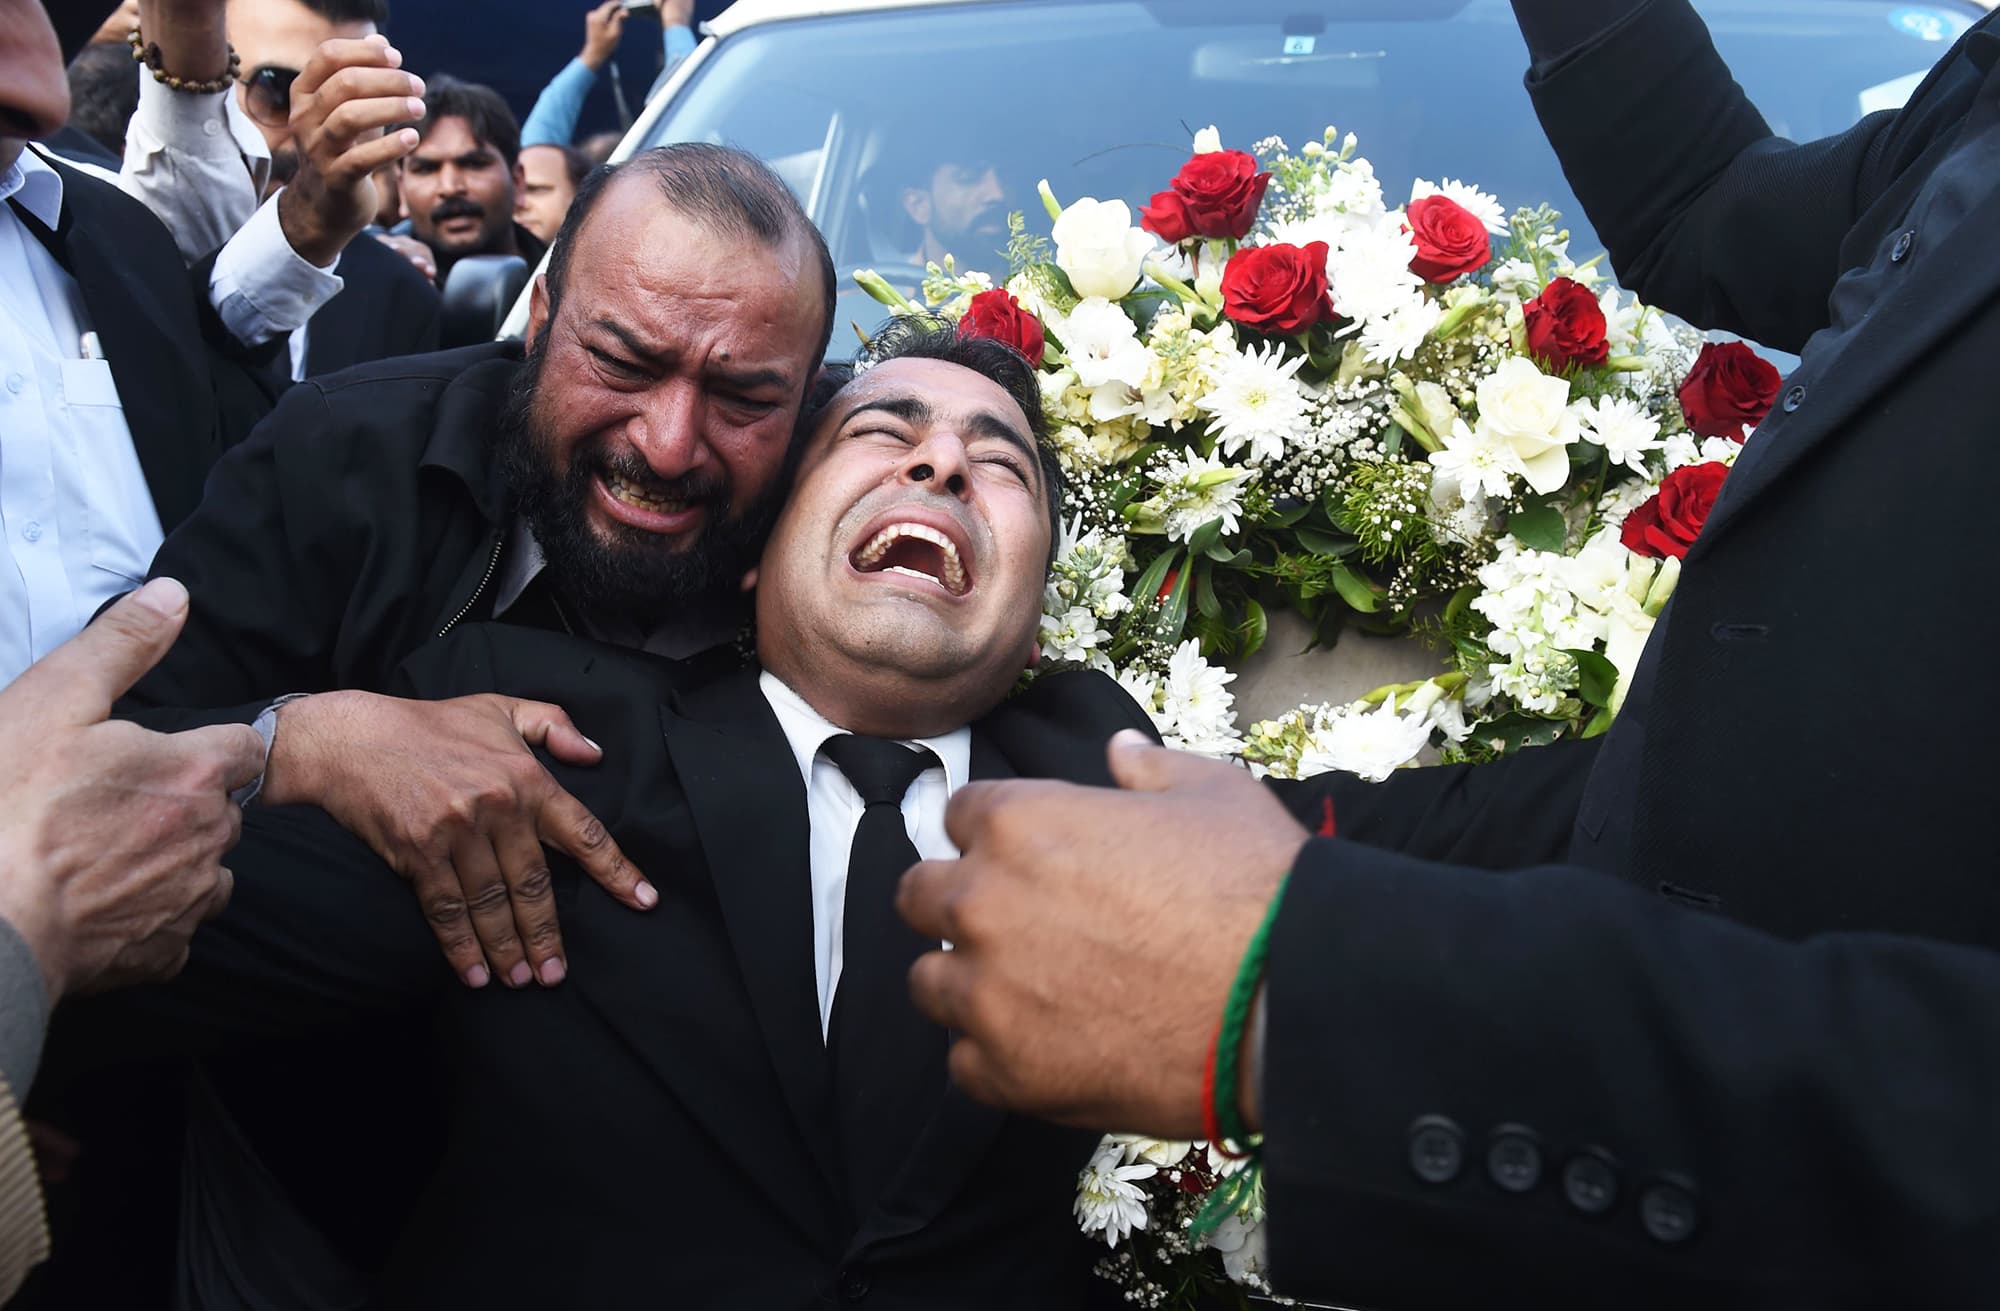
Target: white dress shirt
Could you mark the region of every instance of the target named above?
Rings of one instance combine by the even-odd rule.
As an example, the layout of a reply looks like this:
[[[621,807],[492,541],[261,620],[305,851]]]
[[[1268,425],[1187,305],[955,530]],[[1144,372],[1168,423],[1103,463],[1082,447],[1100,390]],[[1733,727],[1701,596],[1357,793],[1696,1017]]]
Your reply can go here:
[[[104,602],[138,584],[162,540],[161,528],[108,363],[84,345],[91,326],[76,283],[5,202],[11,198],[51,230],[61,221],[63,178],[26,149],[0,179],[0,541],[0,686],[77,632]]]
[[[250,219],[269,179],[271,162],[268,147],[258,127],[239,106],[235,88],[207,95],[175,91],[135,64],[140,90],[136,109],[127,126],[125,156],[117,185],[151,209],[172,232],[184,258],[191,264],[218,249]]]
[[[810,867],[815,966],[823,1039],[828,1032],[831,1010],[841,971],[845,889],[851,847],[865,804],[843,772],[820,751],[824,742],[847,731],[828,722],[791,688],[767,671],[760,675],[760,686],[788,739],[805,785],[808,802]],[[949,795],[968,780],[971,730],[962,728],[941,736],[907,741],[906,745],[928,748],[943,765],[924,770],[905,795],[901,806],[908,834],[921,857],[927,860],[957,858],[958,850],[945,833],[944,818]]]

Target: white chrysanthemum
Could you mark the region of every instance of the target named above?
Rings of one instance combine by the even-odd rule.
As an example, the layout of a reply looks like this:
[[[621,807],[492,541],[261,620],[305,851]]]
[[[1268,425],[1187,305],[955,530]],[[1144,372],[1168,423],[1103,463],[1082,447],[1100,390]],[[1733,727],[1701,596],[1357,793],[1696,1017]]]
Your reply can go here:
[[[1204,754],[1223,756],[1233,754],[1242,741],[1235,725],[1234,700],[1226,685],[1236,678],[1235,673],[1209,663],[1201,654],[1199,640],[1189,639],[1181,643],[1170,658],[1160,692],[1161,706],[1156,718],[1167,745]]]
[[[1339,245],[1328,253],[1328,286],[1337,313],[1363,323],[1388,317],[1424,298],[1422,280],[1409,269],[1418,252],[1413,237],[1398,224],[1381,224],[1366,231],[1343,234]]]
[[[1604,447],[1612,465],[1621,465],[1642,476],[1647,473],[1646,457],[1663,446],[1658,421],[1648,414],[1634,401],[1617,397],[1603,397],[1594,402],[1580,403],[1576,414],[1584,425],[1583,435],[1586,440]]]
[[[1503,295],[1517,301],[1529,300],[1539,294],[1542,289],[1540,274],[1532,262],[1519,259],[1508,259],[1493,265],[1490,272],[1495,289]]]
[[[1526,468],[1512,447],[1494,437],[1484,426],[1475,432],[1461,419],[1454,422],[1451,431],[1444,438],[1444,448],[1428,456],[1433,472],[1432,499],[1441,505],[1455,499],[1484,506],[1485,498],[1507,499],[1512,493],[1514,479],[1526,477]]]
[[[1388,365],[1412,357],[1442,320],[1444,311],[1437,302],[1428,298],[1419,298],[1409,301],[1386,316],[1375,318],[1364,324],[1360,338],[1365,357],[1372,363]]]
[[[1220,357],[1211,371],[1211,389],[1197,401],[1198,408],[1214,417],[1218,451],[1232,458],[1247,445],[1250,464],[1271,465],[1283,458],[1289,446],[1304,437],[1310,425],[1310,392],[1295,376],[1307,359],[1302,353],[1285,362],[1283,349],[1275,342],[1261,349],[1255,347]]]
[[[1125,312],[1107,299],[1095,297],[1083,299],[1069,315],[1063,317],[1054,325],[1080,387],[1094,389],[1113,383],[1136,389],[1143,383],[1150,365],[1150,355],[1138,337],[1136,326]]]
[[[1733,466],[1742,449],[1742,445],[1721,437],[1702,438],[1692,433],[1681,432],[1665,440],[1662,450],[1666,471],[1670,473],[1689,465],[1714,462]]]
[[[1116,1144],[1100,1144],[1100,1150],[1080,1174],[1074,1214],[1084,1235],[1101,1235],[1112,1249],[1135,1230],[1146,1228],[1149,1220],[1145,1195],[1135,1182],[1157,1174],[1157,1167],[1149,1164],[1121,1164],[1121,1153]]]
[[[1426,712],[1403,716],[1397,713],[1396,698],[1391,694],[1374,713],[1345,713],[1332,717],[1312,735],[1298,763],[1298,776],[1302,778],[1337,770],[1352,773],[1369,782],[1379,782],[1416,757],[1430,741],[1431,725]]]
[[[1470,184],[1447,178],[1436,184],[1418,178],[1413,184],[1410,198],[1412,203],[1428,196],[1439,195],[1455,203],[1479,220],[1488,232],[1495,235],[1505,235],[1508,230],[1504,208],[1498,198],[1489,194]]]
[[[1132,700],[1153,718],[1157,729],[1159,725],[1158,709],[1160,700],[1161,680],[1156,673],[1142,665],[1134,664],[1116,672],[1115,679]]]

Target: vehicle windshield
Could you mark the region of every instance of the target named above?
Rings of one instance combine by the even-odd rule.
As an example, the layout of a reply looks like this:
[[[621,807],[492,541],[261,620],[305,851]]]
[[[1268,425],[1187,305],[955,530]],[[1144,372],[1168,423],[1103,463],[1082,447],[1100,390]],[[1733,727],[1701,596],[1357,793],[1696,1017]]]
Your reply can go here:
[[[705,140],[745,147],[774,164],[820,223],[842,272],[873,266],[898,285],[915,285],[924,259],[951,250],[960,266],[1004,275],[1005,213],[1025,210],[1032,231],[1047,232],[1034,187],[1044,177],[1064,203],[1084,195],[1143,204],[1186,160],[1194,131],[1214,123],[1225,146],[1244,149],[1273,134],[1298,146],[1329,124],[1355,133],[1395,204],[1413,178],[1469,180],[1511,207],[1547,202],[1564,212],[1578,259],[1600,249],[1537,122],[1522,83],[1527,56],[1507,0],[1349,0],[1336,6],[1296,0],[1018,0],[1014,3],[871,11],[773,23],[726,38],[682,90],[644,144]],[[1980,11],[1966,4],[1920,6],[1859,0],[1702,0],[1719,49],[1777,134],[1803,141],[1844,130],[1868,111],[1895,107]],[[870,326],[882,311],[852,290],[842,297],[842,320]],[[832,349],[842,355],[855,343],[843,328]]]

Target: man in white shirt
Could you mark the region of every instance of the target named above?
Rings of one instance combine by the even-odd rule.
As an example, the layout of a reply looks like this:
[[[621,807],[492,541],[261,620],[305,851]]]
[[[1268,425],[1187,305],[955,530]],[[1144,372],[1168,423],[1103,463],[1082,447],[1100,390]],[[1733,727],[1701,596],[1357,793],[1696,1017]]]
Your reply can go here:
[[[271,395],[244,343],[268,338],[293,311],[275,303],[275,287],[223,253],[203,288],[201,270],[190,276],[158,221],[114,189],[14,139],[0,150],[0,519],[0,685],[74,635],[103,603],[142,580],[164,533],[194,508],[208,465],[267,409]],[[330,262],[374,207],[371,171],[406,140],[357,140],[410,108],[407,96],[348,101],[346,137],[324,132],[328,148],[344,143],[331,168],[304,172],[282,229],[276,205],[265,212],[285,258],[305,266]],[[372,40],[324,50],[301,80],[308,95],[335,73],[412,84],[383,65],[385,47]],[[181,40],[158,52],[159,62],[178,58],[193,79],[209,73],[199,41]],[[47,50],[57,81],[63,69]]]

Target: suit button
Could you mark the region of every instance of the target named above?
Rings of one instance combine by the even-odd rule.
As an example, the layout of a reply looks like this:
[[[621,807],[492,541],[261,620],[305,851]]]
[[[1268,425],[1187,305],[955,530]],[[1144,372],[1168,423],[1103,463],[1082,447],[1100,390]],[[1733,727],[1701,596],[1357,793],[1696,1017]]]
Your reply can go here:
[[[1676,1183],[1660,1182],[1649,1186],[1640,1193],[1639,1206],[1642,1224],[1649,1236],[1664,1244],[1679,1244],[1693,1236],[1698,1222],[1698,1208],[1692,1191]]]
[[[1432,1184],[1445,1184],[1457,1178],[1463,1168],[1464,1158],[1464,1134],[1452,1120],[1441,1116],[1424,1116],[1413,1123],[1408,1134],[1408,1160],[1412,1170],[1420,1180]]]
[[[838,1274],[836,1282],[839,1299],[844,1302],[859,1302],[867,1297],[872,1287],[872,1282],[865,1267],[851,1266],[842,1269]]]
[[[1567,1161],[1563,1173],[1563,1187],[1565,1196],[1571,1206],[1584,1215],[1595,1216],[1607,1213],[1616,1203],[1619,1187],[1618,1174],[1614,1163],[1608,1154],[1596,1149],[1589,1149]]]
[[[1782,403],[1783,410],[1788,413],[1796,412],[1802,405],[1806,396],[1806,388],[1802,385],[1795,385],[1785,393]]]
[[[1488,1174],[1494,1184],[1506,1192],[1518,1194],[1530,1191],[1539,1183],[1542,1173],[1542,1154],[1531,1131],[1519,1125],[1504,1125],[1495,1130],[1488,1149],[1486,1161]]]
[[[1906,229],[1898,237],[1893,247],[1890,258],[1895,263],[1902,263],[1908,256],[1912,248],[1915,234],[1913,229]]]

